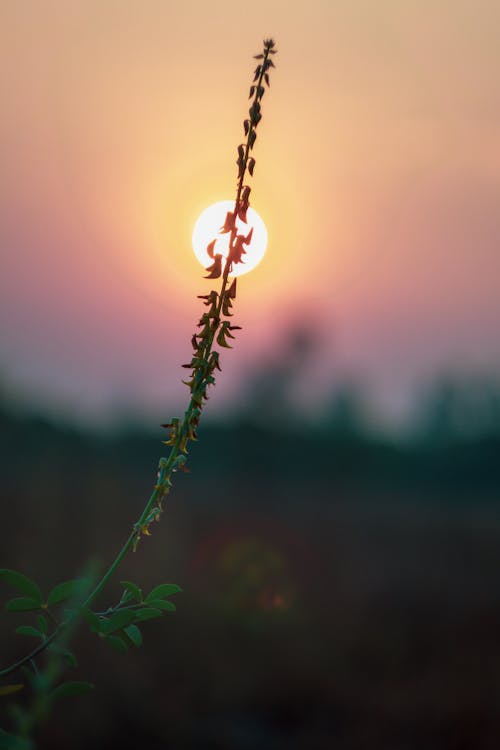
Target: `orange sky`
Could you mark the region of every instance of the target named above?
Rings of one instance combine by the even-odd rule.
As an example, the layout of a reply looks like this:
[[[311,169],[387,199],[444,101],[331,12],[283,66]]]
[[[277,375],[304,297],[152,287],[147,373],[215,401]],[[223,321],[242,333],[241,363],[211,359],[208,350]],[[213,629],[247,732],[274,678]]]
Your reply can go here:
[[[269,252],[260,267],[240,280],[237,316],[244,329],[226,362],[218,400],[234,396],[241,371],[267,353],[290,320],[315,320],[323,335],[321,359],[311,377],[315,393],[345,373],[355,373],[387,403],[398,400],[421,380],[448,369],[500,371],[500,250],[500,4],[494,0],[423,0],[255,1],[251,3],[94,0],[3,3],[0,12],[0,156],[1,317],[0,370],[5,380],[79,412],[135,404],[151,407],[182,396],[178,365],[185,360],[199,309],[195,296],[208,290],[190,246],[192,227],[202,208],[233,195],[235,148],[240,139],[253,60],[264,36],[275,36],[279,51],[257,143],[253,201],[269,231]]]

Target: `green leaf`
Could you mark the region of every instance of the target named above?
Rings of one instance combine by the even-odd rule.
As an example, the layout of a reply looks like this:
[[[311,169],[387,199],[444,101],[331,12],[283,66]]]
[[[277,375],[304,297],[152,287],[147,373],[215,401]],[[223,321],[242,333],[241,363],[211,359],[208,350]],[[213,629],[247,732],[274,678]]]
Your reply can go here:
[[[18,597],[20,598],[15,598],[8,601],[5,606],[5,609],[10,612],[20,612],[37,610],[41,608],[41,599],[37,599],[26,597]]]
[[[39,630],[45,635],[47,634],[48,630],[48,622],[46,618],[42,615],[39,615],[37,619]]]
[[[0,697],[10,695],[18,692],[24,688],[24,684],[20,683],[15,684],[11,684],[5,685],[0,686]]]
[[[82,616],[89,625],[92,632],[99,633],[101,630],[101,626],[102,622],[96,614],[88,608],[85,607],[80,610]]]
[[[165,611],[176,611],[176,607],[174,603],[169,601],[161,600],[155,600],[148,603],[153,607]]]
[[[52,691],[51,696],[52,699],[56,699],[67,696],[77,695],[88,692],[94,688],[93,684],[88,682],[70,681],[71,682],[66,682],[59,685]]]
[[[20,626],[16,628],[15,633],[19,634],[44,639],[43,634],[37,629],[31,626]]]
[[[141,631],[136,625],[132,624],[125,628],[124,629],[124,633],[129,637],[133,644],[137,647],[141,646],[143,641]]]
[[[151,608],[143,608],[136,611],[135,615],[135,622],[139,622],[144,621],[158,617],[160,617],[162,613],[159,609],[155,608]]]
[[[73,653],[67,649],[64,649],[61,653],[61,655],[68,665],[74,668],[76,668],[78,665],[77,659]]]
[[[171,584],[165,583],[157,586],[149,593],[145,600],[148,604],[155,600],[162,599],[166,597],[182,591],[181,587],[176,584]]]
[[[47,605],[52,606],[71,598],[81,587],[83,582],[82,579],[73,579],[56,585],[50,592],[47,598]]]
[[[136,599],[139,603],[142,602],[142,591],[137,585],[132,582],[124,580],[125,581],[120,581],[120,583],[126,592],[130,594],[130,598]]]
[[[0,569],[0,578],[29,597],[36,600],[40,603],[42,602],[42,594],[37,584],[26,576],[14,570],[2,568],[4,569]]]
[[[121,653],[126,653],[128,649],[126,644],[123,639],[118,636],[114,635],[110,635],[105,638],[105,641],[117,651]]]
[[[102,632],[107,635],[122,629],[131,623],[136,617],[136,610],[124,609],[119,611],[112,615],[110,619],[105,622],[102,626]]]
[[[75,656],[72,652],[67,649],[62,648],[56,643],[52,643],[46,648],[54,653],[55,653],[64,659],[67,664],[68,665],[74,668],[76,668],[78,664]]]

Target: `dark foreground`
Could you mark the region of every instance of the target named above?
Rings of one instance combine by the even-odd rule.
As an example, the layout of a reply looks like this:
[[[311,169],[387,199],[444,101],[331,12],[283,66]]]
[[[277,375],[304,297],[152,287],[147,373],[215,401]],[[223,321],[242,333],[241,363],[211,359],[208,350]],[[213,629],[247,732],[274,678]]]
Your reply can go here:
[[[487,750],[500,747],[500,440],[497,433],[469,439],[455,437],[399,442],[346,430],[270,431],[242,422],[224,427],[205,426],[191,458],[192,474],[179,476],[164,519],[117,576],[149,585],[171,580],[185,589],[176,599],[178,612],[143,625],[144,646],[121,657],[84,630],[74,645],[80,661],[73,678],[96,682],[94,693],[62,702],[39,735],[40,745],[51,750],[94,748],[162,748],[214,750],[332,750],[421,750]],[[76,575],[91,556],[105,564],[116,552],[149,493],[162,437],[133,430],[107,438],[4,412],[2,419],[2,565],[21,569],[45,586]],[[0,655],[2,664],[22,653],[28,640],[12,634],[16,616],[2,615]],[[11,593],[2,586],[2,603]]]

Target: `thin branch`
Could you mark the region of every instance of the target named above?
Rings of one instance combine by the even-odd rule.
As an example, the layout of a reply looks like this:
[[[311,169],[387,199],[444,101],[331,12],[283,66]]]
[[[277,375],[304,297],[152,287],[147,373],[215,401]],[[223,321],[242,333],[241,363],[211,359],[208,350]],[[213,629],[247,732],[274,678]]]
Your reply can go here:
[[[67,621],[61,623],[53,632],[50,636],[49,636],[28,654],[8,667],[0,671],[0,677],[6,676],[19,669],[27,663],[36,658],[40,654],[54,641],[58,638],[68,623]]]

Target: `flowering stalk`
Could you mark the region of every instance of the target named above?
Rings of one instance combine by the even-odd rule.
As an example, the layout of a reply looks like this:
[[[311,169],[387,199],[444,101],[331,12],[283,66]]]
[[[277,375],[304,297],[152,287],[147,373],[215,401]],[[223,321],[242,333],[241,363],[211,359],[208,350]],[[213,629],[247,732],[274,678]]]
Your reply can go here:
[[[190,402],[182,420],[175,419],[162,426],[169,430],[169,438],[164,444],[172,446],[168,459],[160,459],[158,481],[155,489],[158,493],[158,505],[151,509],[141,523],[136,524],[136,545],[141,533],[148,533],[150,521],[159,520],[162,499],[170,491],[172,473],[179,469],[186,471],[187,447],[190,441],[197,439],[196,432],[209,386],[215,385],[215,371],[220,369],[219,352],[213,349],[214,339],[220,347],[232,348],[227,339],[234,339],[233,331],[241,329],[229,321],[233,301],[236,296],[236,278],[229,285],[229,278],[234,264],[241,263],[246,252],[245,246],[251,243],[253,228],[246,235],[238,234],[236,218],[246,224],[251,188],[244,184],[247,171],[252,175],[255,167],[255,158],[250,156],[257,137],[256,129],[261,119],[261,101],[265,91],[263,83],[270,86],[269,69],[274,66],[272,57],[276,52],[273,39],[264,40],[264,51],[255,57],[260,61],[255,71],[249,97],[252,101],[249,111],[249,119],[244,119],[244,130],[247,137],[245,143],[238,146],[238,176],[236,197],[233,210],[227,213],[224,225],[221,229],[221,234],[230,233],[228,254],[223,265],[223,255],[215,254],[216,238],[207,245],[207,253],[214,263],[207,269],[209,279],[222,278],[220,291],[211,290],[209,294],[200,296],[208,310],[202,314],[198,326],[201,330],[192,336],[193,355],[191,361],[182,366],[191,370],[191,379],[185,382],[191,393]]]
[[[182,419],[176,418],[161,426],[168,430],[168,438],[164,443],[171,448],[168,456],[160,458],[157,479],[150,497],[124,545],[105,573],[82,604],[74,607],[60,622],[52,615],[52,608],[73,596],[78,587],[75,581],[68,581],[55,587],[44,601],[36,583],[19,573],[4,569],[0,570],[0,578],[19,589],[25,596],[7,603],[7,608],[13,611],[39,612],[39,629],[28,626],[31,635],[39,634],[41,643],[23,658],[0,672],[0,677],[8,675],[33,660],[46,648],[50,646],[82,615],[93,630],[119,650],[132,644],[139,646],[143,639],[135,623],[160,615],[175,608],[166,598],[181,589],[173,584],[161,584],[144,597],[140,588],[129,581],[121,581],[124,592],[118,604],[101,612],[93,612],[90,608],[129,551],[136,548],[142,537],[150,535],[150,526],[155,521],[159,521],[163,510],[163,500],[170,491],[174,472],[188,470],[186,466],[189,442],[197,440],[196,433],[209,387],[215,385],[215,371],[220,369],[220,354],[214,347],[214,343],[223,348],[232,348],[228,341],[240,327],[231,324],[232,305],[236,295],[236,279],[229,281],[234,265],[241,263],[252,237],[252,229],[245,235],[238,233],[237,219],[246,224],[251,189],[245,182],[247,173],[252,177],[256,159],[251,155],[257,138],[257,128],[261,119],[261,103],[266,87],[270,86],[269,73],[274,64],[272,58],[276,52],[274,41],[268,38],[264,43],[262,52],[254,57],[258,60],[249,94],[251,101],[248,117],[243,124],[246,141],[237,147],[238,178],[234,209],[227,214],[220,234],[230,234],[228,255],[225,259],[215,252],[216,239],[209,243],[206,251],[213,262],[207,269],[207,279],[221,278],[220,291],[213,290],[200,297],[206,307],[197,325],[198,330],[191,338],[193,353],[190,362],[182,366],[190,370],[190,378],[185,383],[190,391],[190,401]],[[52,633],[48,632],[46,613],[56,625]]]

